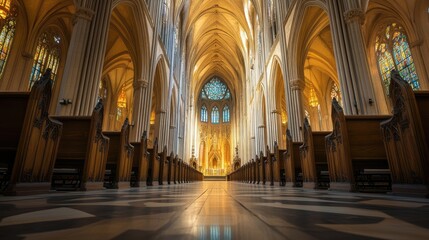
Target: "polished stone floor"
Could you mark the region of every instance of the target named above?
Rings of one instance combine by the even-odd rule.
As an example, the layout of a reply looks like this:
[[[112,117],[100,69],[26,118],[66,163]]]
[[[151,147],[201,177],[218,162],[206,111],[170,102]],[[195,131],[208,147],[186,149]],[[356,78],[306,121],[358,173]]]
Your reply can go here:
[[[90,192],[73,192],[21,197],[0,197],[0,239],[71,239],[75,240],[96,239],[301,239],[429,239],[429,199],[410,198],[387,195],[367,194],[309,190],[225,182],[200,182],[196,183],[125,190],[110,190]]]

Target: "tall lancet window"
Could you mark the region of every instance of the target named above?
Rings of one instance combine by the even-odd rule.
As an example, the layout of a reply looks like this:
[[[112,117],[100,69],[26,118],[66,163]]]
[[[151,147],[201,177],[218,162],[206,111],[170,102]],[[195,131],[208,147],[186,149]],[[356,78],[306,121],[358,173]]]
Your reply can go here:
[[[17,12],[15,8],[13,8],[7,15],[3,22],[4,24],[2,27],[0,34],[0,78],[2,77],[4,68],[6,64],[14,37],[16,26],[16,20]]]
[[[122,88],[117,100],[117,119],[118,121],[122,120],[122,118],[126,115],[127,103],[126,93],[124,89],[125,88]]]
[[[396,69],[400,74],[411,86],[415,90],[420,88],[420,85],[415,66],[405,31],[398,23],[393,23],[382,29],[376,38],[375,48],[379,71],[388,95],[388,91],[390,82],[390,74],[392,70]]]
[[[208,121],[208,115],[207,108],[204,104],[201,108],[201,111],[200,116],[201,122],[203,122],[207,123]]]
[[[231,102],[232,98],[231,93],[227,85],[222,80],[215,76],[210,79],[209,81],[204,84],[199,94],[200,110],[200,122],[204,123],[217,124],[224,123],[229,124],[231,120],[230,113],[232,107]]]
[[[217,106],[215,106],[212,108],[211,115],[211,123],[216,124],[220,123],[219,122],[219,110]]]
[[[61,53],[60,46],[61,42],[61,38],[58,34],[53,31],[45,31],[40,35],[34,56],[34,61],[30,77],[29,88],[31,88],[35,81],[37,81],[43,73],[47,68],[52,68],[52,73],[51,78],[55,81],[57,76],[58,68],[60,61]]]
[[[226,123],[230,122],[230,110],[228,106],[226,104],[223,109],[223,119],[222,119],[224,123]]]

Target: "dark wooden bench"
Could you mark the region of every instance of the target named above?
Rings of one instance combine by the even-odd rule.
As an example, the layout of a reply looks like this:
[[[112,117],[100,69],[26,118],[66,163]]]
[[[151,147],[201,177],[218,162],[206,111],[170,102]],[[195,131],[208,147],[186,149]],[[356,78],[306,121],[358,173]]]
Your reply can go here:
[[[167,148],[168,147],[164,146],[163,150],[160,154],[159,152],[159,173],[158,183],[159,185],[163,185],[163,181],[167,181],[168,170],[168,166],[165,166],[168,164],[167,159]]]
[[[269,146],[266,146],[265,154],[264,159],[265,167],[264,165],[265,181],[269,183],[270,187],[274,185],[274,160],[270,151]]]
[[[149,162],[148,157],[149,155],[147,149],[147,133],[145,130],[141,138],[140,142],[132,142],[131,145],[134,146],[134,151],[133,164],[131,174],[131,187],[141,187],[147,185],[148,175]]]
[[[176,155],[172,160],[171,167],[172,165],[172,171],[171,169],[172,173],[173,183],[176,184],[178,183],[177,173],[177,169],[178,155]]]
[[[288,129],[286,134],[287,138],[287,142],[286,157],[285,163],[286,183],[291,182],[293,187],[302,187],[303,185],[302,171],[300,158],[299,153],[299,148],[302,144],[302,142],[293,142],[289,129]]]
[[[389,166],[380,129],[380,123],[388,119],[390,116],[345,116],[341,107],[335,98],[332,103],[332,113],[333,131],[325,137],[326,145],[327,160],[329,168],[330,184],[330,189],[334,189],[350,191],[381,192],[386,192],[391,190],[385,188],[385,178],[369,177],[370,173],[366,174],[366,169],[371,169],[388,170]],[[368,187],[362,188],[362,184],[366,184],[367,179],[374,179],[372,190]],[[383,182],[374,182],[378,179]]]
[[[41,193],[50,191],[50,181],[56,154],[62,131],[62,124],[48,117],[48,112],[51,100],[51,96],[52,82],[50,78],[51,73],[49,68],[39,81],[35,82],[30,92],[0,92],[0,109],[2,109],[2,116],[0,122],[0,192],[9,195],[20,195]]]
[[[155,139],[152,149],[148,149],[147,153],[148,155],[148,165],[147,178],[146,185],[149,186],[153,186],[154,182],[158,183],[159,167],[159,157],[157,151],[158,153],[158,141],[159,140]]]
[[[129,140],[130,126],[127,118],[124,122],[120,132],[103,132],[104,135],[110,139],[109,146],[105,175],[104,183],[104,187],[112,189],[125,188],[129,188],[131,184],[131,174],[133,162],[134,151],[134,147],[130,144]]]
[[[393,108],[393,116],[389,119],[381,123],[382,134],[392,176],[393,185],[392,187],[394,192],[403,193],[408,193],[422,195],[428,195],[429,183],[429,91],[413,91],[408,82],[403,80],[397,71],[393,71],[391,75],[391,80],[389,88],[390,98]]]
[[[167,157],[167,184],[170,185],[173,180],[174,183],[174,171],[173,167],[174,161],[174,153],[172,152],[171,151],[170,156]]]
[[[303,184],[304,188],[328,189],[330,184],[328,166],[326,154],[325,141],[325,137],[331,132],[313,132],[307,118],[305,118],[304,125],[303,133],[304,138],[303,143],[299,148],[300,152],[300,156],[302,169],[303,179]]]
[[[105,137],[102,132],[103,112],[103,105],[101,101],[97,103],[91,117],[81,116],[57,116],[53,118],[63,123],[63,130],[61,140],[59,145],[54,169],[52,179],[52,188],[56,190],[90,190],[103,189],[104,176],[109,147],[109,138]]]
[[[269,154],[271,155],[271,159],[273,166],[273,181],[279,183],[279,186],[285,186],[286,182],[285,167],[285,156],[286,150],[279,149],[277,142],[274,142],[274,149],[273,153]]]
[[[260,177],[260,181],[261,181],[263,185],[265,185],[267,180],[266,170],[267,166],[267,157],[265,156],[264,155],[263,151],[260,151],[259,157]]]

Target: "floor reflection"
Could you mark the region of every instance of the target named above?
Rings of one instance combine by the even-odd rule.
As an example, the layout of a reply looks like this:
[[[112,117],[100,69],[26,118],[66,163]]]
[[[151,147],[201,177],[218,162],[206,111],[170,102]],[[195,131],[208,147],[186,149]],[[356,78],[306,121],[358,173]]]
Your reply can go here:
[[[0,239],[81,239],[201,239],[205,240],[254,239],[411,239],[426,239],[429,234],[429,200],[385,195],[306,190],[297,188],[210,181],[197,183],[159,186],[139,189],[60,193],[22,197],[0,197]]]

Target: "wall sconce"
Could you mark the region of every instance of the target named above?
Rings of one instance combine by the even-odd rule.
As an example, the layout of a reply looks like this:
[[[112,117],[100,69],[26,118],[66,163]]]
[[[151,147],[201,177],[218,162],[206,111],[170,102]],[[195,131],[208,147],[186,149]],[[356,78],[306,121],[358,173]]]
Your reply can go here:
[[[64,99],[60,99],[59,104],[62,105],[67,105],[72,104],[72,103],[71,99],[66,99],[62,98]]]
[[[368,102],[370,106],[372,106],[374,102],[372,98],[371,99],[370,97]]]

